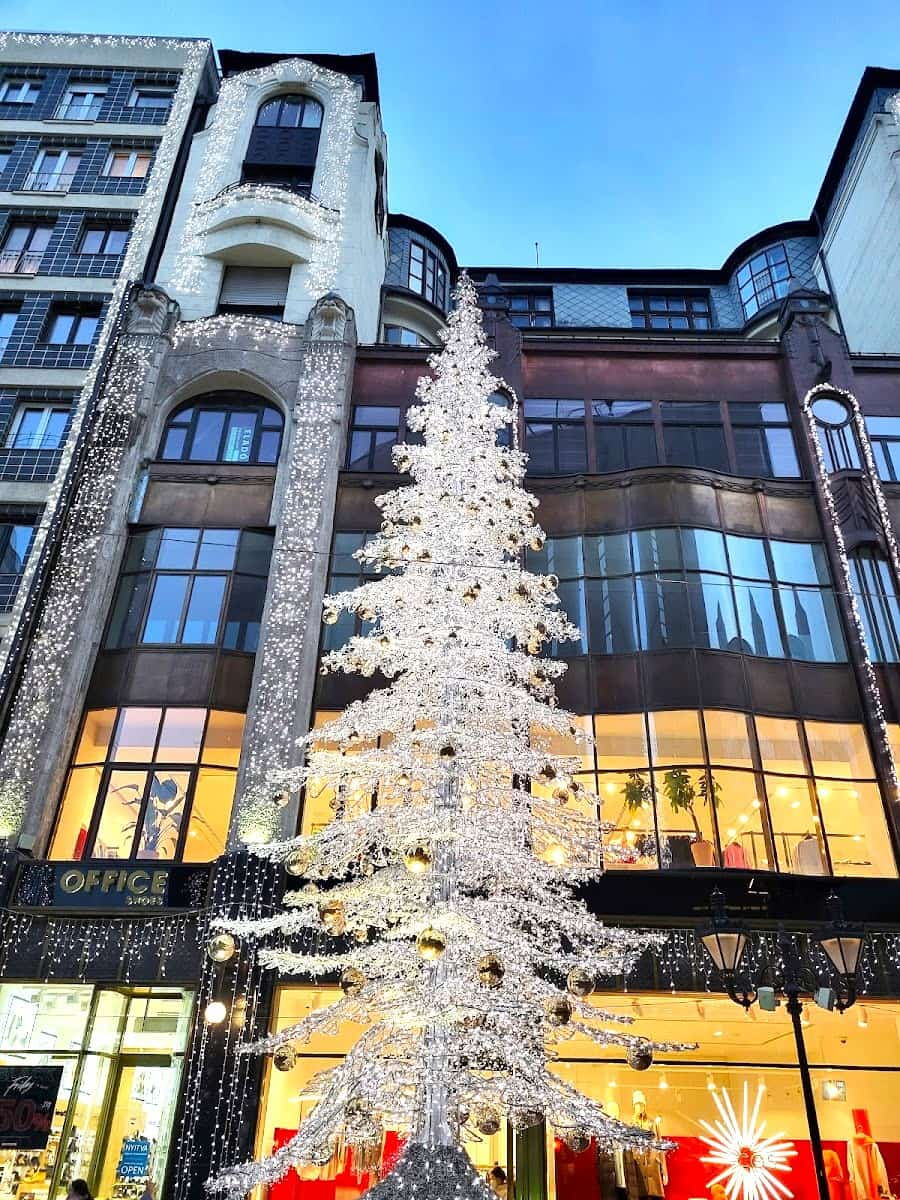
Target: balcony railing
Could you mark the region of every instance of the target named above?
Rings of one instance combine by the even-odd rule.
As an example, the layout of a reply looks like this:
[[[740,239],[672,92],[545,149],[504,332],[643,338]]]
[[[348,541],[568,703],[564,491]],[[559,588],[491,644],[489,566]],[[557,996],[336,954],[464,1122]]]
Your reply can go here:
[[[25,250],[23,251],[0,251],[0,275],[33,275],[38,273],[43,251],[36,252]]]
[[[102,108],[102,101],[98,100],[91,103],[70,103],[62,105],[56,114],[58,119],[83,120],[97,120]]]
[[[68,192],[74,179],[74,172],[66,173],[36,171],[29,174],[25,183],[25,190],[35,191]]]

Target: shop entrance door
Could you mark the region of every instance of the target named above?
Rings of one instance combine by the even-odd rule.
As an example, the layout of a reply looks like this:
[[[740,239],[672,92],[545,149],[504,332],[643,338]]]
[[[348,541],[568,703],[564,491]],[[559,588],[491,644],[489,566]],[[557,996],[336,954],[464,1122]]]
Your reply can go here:
[[[104,1200],[138,1200],[146,1195],[162,1200],[162,1187],[168,1153],[173,1110],[177,1100],[181,1060],[167,1056],[121,1055],[111,1090],[106,1127],[102,1139],[98,1140],[98,1165],[93,1174],[98,1183],[95,1193]]]

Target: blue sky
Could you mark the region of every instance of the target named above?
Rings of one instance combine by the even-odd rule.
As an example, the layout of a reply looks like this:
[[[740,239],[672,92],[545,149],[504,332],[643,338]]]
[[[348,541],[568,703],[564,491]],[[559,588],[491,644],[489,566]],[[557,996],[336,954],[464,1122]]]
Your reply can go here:
[[[217,48],[377,53],[388,142],[390,209],[415,214],[439,228],[453,243],[462,264],[532,265],[537,240],[543,266],[715,267],[744,238],[770,223],[807,217],[860,75],[866,65],[900,67],[900,25],[897,0],[798,0],[744,4],[687,0],[505,0],[417,0],[253,0],[156,0],[150,5],[94,0],[76,6],[56,0],[0,0],[0,22],[6,28],[210,36]]]

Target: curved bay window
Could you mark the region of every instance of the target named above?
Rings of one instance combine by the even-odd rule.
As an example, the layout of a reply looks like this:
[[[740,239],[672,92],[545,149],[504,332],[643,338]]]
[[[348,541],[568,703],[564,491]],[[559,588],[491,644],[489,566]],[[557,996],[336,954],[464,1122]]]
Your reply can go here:
[[[277,464],[284,424],[282,414],[275,406],[249,394],[237,392],[223,392],[194,400],[175,410],[166,423],[159,455],[161,460],[209,463],[250,463]]]
[[[770,540],[697,528],[661,528],[619,533],[548,538],[543,551],[527,553],[529,570],[558,575],[561,605],[582,632],[581,641],[553,646],[553,653],[564,655],[698,648],[723,650],[764,657],[787,657],[804,661],[837,662],[846,660],[846,649],[824,549],[820,544]]]
[[[243,713],[199,708],[130,707],[87,711],[66,786],[49,855],[51,859],[125,859],[209,862],[223,853],[229,826],[244,723]]]
[[[258,110],[255,123],[257,127],[321,129],[323,117],[323,107],[314,97],[303,94],[287,94],[277,96],[263,103]]]
[[[224,648],[252,653],[257,650],[273,539],[272,533],[252,530],[166,527],[138,531],[130,537],[105,642],[107,649],[120,649],[137,645],[220,645]]]
[[[862,725],[786,719],[722,710],[667,710],[593,717],[594,748],[584,752],[560,743],[560,750],[582,757],[583,781],[595,788],[603,803],[603,819],[613,827],[603,834],[606,869],[689,869],[713,867],[818,875],[896,877],[897,872],[871,756]],[[578,719],[590,730],[590,716]]]

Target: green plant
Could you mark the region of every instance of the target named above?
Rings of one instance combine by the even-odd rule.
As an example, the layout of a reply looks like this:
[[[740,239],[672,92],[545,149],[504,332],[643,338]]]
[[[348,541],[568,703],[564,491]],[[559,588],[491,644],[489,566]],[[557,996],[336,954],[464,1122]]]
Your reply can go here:
[[[648,780],[639,771],[630,771],[621,790],[625,810],[631,813],[636,812],[652,802],[652,789]]]
[[[705,805],[718,809],[721,802],[722,787],[712,774],[708,774],[704,772],[699,781],[699,793]]]
[[[666,771],[663,776],[663,792],[673,812],[677,814],[684,812],[690,815],[698,840],[702,838],[702,832],[694,808],[694,804],[697,794],[689,773],[685,768],[675,767]]]

